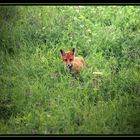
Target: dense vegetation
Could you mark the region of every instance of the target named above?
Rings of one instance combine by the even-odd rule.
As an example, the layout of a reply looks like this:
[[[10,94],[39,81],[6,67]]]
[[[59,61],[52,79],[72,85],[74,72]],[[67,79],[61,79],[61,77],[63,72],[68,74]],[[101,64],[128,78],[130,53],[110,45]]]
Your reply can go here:
[[[4,7],[0,7],[0,84],[0,134],[140,134],[140,72],[140,6],[41,6],[26,6]],[[74,47],[76,48],[76,55],[83,56],[88,66],[79,74],[77,81],[70,74],[65,71],[60,55],[60,49],[69,50]],[[96,73],[94,72],[101,72],[101,74]]]

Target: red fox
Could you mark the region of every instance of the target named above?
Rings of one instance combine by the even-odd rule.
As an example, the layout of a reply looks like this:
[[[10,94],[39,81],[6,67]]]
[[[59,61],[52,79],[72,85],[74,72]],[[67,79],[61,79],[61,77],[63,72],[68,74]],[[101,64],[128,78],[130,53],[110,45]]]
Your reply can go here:
[[[75,49],[74,47],[71,51],[65,52],[64,50],[60,49],[61,56],[66,65],[66,68],[71,72],[73,72],[75,78],[77,79],[77,75],[81,69],[83,69],[85,65],[85,62],[83,58],[81,57],[75,57]]]

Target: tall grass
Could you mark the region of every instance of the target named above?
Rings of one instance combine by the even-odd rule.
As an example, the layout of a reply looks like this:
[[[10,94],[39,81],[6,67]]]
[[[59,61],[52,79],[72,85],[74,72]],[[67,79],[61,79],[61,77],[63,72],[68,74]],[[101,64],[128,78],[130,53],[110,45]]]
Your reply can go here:
[[[21,6],[12,7],[0,7],[0,22],[1,26],[0,33],[0,44],[1,48],[0,53],[0,134],[140,134],[140,96],[139,92],[140,80],[140,51],[139,47],[140,43],[140,10],[139,6]],[[79,80],[75,80],[70,74],[65,71],[63,62],[60,57],[60,48],[67,50],[71,49],[72,47],[76,47],[76,55],[83,56],[88,66],[79,74]],[[102,75],[96,75],[92,72],[102,72]]]

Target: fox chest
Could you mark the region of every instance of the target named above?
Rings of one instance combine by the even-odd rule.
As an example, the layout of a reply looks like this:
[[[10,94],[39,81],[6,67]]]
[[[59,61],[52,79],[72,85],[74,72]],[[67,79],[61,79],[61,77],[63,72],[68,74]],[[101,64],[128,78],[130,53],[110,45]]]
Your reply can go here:
[[[67,71],[72,74],[77,73],[84,67],[84,63],[80,61],[74,61],[72,67],[66,67]]]

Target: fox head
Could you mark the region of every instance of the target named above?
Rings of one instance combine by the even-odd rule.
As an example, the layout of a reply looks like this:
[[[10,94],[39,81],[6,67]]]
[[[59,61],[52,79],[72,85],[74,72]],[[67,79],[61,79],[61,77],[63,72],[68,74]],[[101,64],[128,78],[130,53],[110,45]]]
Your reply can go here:
[[[64,50],[60,49],[61,56],[67,67],[71,69],[73,67],[74,57],[75,53],[75,49],[74,47],[71,51],[65,52]]]

